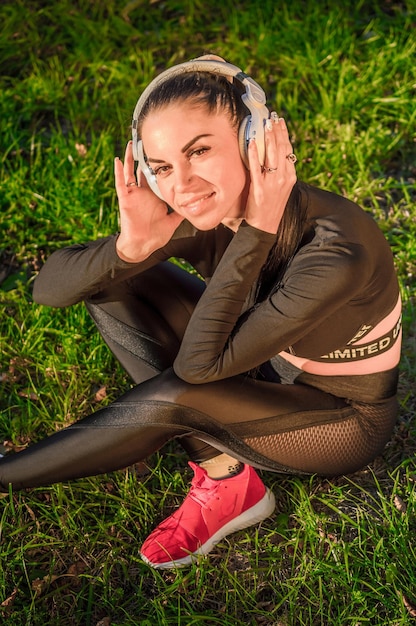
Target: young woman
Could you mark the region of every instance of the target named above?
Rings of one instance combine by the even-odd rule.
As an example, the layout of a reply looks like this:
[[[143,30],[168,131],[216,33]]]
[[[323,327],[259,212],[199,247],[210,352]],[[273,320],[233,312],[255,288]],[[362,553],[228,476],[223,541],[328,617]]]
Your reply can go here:
[[[166,71],[147,88],[137,104],[133,122],[133,140],[127,147],[124,162],[115,160],[115,177],[120,213],[120,234],[56,251],[41,270],[34,287],[35,301],[60,308],[84,300],[103,338],[137,385],[111,405],[38,443],[0,461],[0,479],[3,489],[31,487],[119,469],[146,457],[174,438],[180,438],[196,476],[182,506],[148,537],[141,549],[142,558],[153,567],[167,568],[190,564],[197,554],[207,554],[219,539],[234,531],[257,523],[273,513],[274,498],[253,468],[284,472],[335,475],[357,471],[380,453],[391,435],[397,412],[396,390],[400,345],[400,295],[390,248],[372,218],[351,201],[296,181],[295,158],[284,120],[266,110],[261,87],[237,68],[216,57],[204,57]],[[187,259],[202,279],[169,262],[172,257]],[[141,163],[135,174],[135,157]]]

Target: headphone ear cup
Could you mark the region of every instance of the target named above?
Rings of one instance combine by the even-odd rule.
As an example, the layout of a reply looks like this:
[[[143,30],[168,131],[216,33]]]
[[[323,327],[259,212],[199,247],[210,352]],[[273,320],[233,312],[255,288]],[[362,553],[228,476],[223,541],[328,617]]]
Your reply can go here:
[[[251,117],[249,114],[241,123],[238,132],[238,140],[241,158],[245,166],[249,169],[248,152],[248,128],[251,122]]]
[[[141,171],[144,175],[151,190],[163,201],[163,198],[157,184],[157,177],[151,169],[146,161],[143,147],[143,143],[140,139],[137,143],[137,148],[136,152],[138,157],[137,159]]]
[[[240,125],[238,135],[238,139],[241,157],[246,167],[249,169],[248,149],[248,145],[251,138],[254,138],[256,141],[260,164],[264,166],[265,154],[265,147],[264,126],[265,120],[268,116],[268,112],[267,109],[261,112],[254,108],[252,114],[247,116]],[[263,117],[264,113],[267,117]]]

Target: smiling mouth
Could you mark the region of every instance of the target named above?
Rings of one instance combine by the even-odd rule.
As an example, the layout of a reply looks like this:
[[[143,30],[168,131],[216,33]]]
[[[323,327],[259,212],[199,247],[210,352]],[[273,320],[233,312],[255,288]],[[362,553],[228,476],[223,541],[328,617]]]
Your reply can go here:
[[[210,198],[214,195],[215,192],[212,192],[200,197],[192,199],[186,202],[183,202],[179,205],[186,210],[197,208],[206,200]]]

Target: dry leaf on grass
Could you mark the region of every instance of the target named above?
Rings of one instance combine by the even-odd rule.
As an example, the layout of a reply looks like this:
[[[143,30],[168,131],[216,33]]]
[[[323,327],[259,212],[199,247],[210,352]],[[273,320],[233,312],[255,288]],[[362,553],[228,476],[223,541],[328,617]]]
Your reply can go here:
[[[416,617],[416,605],[409,600],[402,592],[398,592],[398,593],[402,600],[405,607],[409,613],[411,617]]]
[[[58,580],[63,580],[69,577],[73,579],[73,584],[79,584],[79,575],[86,571],[87,565],[83,562],[78,560],[78,562],[71,564],[66,573],[58,575],[52,574],[48,574],[41,578],[37,578],[32,581],[32,588],[35,593],[36,597],[41,596],[44,591],[48,589],[50,585]]]
[[[33,580],[31,586],[37,598],[41,596],[45,589],[49,588],[49,585],[59,578],[59,576],[53,575],[47,575],[42,578],[37,578]]]
[[[407,509],[407,505],[406,504],[400,497],[396,495],[393,501],[395,506],[397,510],[403,514],[406,513]]]
[[[79,156],[83,157],[86,156],[87,152],[87,149],[85,145],[80,143],[75,143],[75,147]]]
[[[9,440],[4,440],[3,443],[4,448],[9,452],[10,451],[17,453],[23,450],[27,447],[27,441],[23,442],[22,443],[21,445],[17,444],[12,444],[14,443]]]
[[[0,606],[6,608],[12,606],[13,603],[18,592],[18,590],[19,589],[15,588],[10,596],[3,601]]]
[[[106,390],[106,386],[101,386],[95,394],[94,399],[95,402],[100,402],[105,399],[107,395]]]
[[[27,392],[20,391],[18,394],[19,397],[26,398],[31,400],[36,401],[39,399],[38,395],[34,392],[27,391]]]

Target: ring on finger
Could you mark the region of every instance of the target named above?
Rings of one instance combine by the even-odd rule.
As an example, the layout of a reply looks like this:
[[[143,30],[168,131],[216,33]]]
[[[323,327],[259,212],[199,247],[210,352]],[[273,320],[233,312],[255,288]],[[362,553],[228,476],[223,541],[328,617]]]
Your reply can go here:
[[[291,153],[286,156],[286,157],[291,163],[295,164],[297,162],[297,158],[295,154],[293,153]]]
[[[137,185],[136,181],[133,181],[125,184],[127,185],[125,186],[129,187],[133,186],[137,186]]]
[[[274,168],[263,166],[262,168],[262,172],[267,173],[272,173],[276,171],[277,171],[278,167]]]

